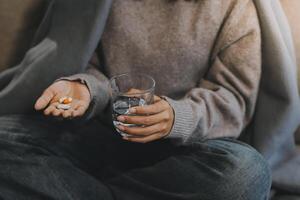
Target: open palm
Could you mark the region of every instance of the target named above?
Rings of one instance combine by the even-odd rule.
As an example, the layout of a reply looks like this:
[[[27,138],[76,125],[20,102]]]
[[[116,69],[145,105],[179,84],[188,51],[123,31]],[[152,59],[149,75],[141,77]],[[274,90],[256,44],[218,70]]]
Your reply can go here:
[[[89,91],[87,86],[79,82],[62,80],[52,84],[52,85],[47,88],[41,96],[36,102],[35,107],[36,110],[44,110],[44,115],[62,116],[66,118],[73,117],[78,117],[83,115],[86,111],[89,106],[91,99]],[[64,97],[70,97],[74,100],[70,103],[71,108],[67,110],[60,109],[56,108],[59,103],[59,99]]]

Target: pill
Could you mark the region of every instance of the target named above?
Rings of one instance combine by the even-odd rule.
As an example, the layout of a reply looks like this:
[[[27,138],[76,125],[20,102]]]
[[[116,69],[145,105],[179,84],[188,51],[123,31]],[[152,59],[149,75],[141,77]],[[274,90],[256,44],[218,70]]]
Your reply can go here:
[[[59,99],[59,103],[62,104],[63,102],[67,97],[63,97]]]
[[[71,106],[70,104],[59,104],[55,107],[57,107],[57,109],[68,110],[72,107]]]
[[[59,103],[62,104],[69,104],[74,100],[70,97],[63,97],[59,99]]]
[[[63,104],[70,104],[72,102],[72,98],[68,97],[70,98],[65,99],[63,102]]]

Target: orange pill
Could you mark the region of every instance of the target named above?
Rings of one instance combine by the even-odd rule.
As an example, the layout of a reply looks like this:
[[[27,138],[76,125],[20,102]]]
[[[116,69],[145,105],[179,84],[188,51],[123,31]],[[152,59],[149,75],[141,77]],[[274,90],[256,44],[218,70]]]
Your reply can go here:
[[[64,97],[60,99],[59,102],[61,104],[69,104],[74,100],[70,97]]]
[[[68,98],[63,100],[63,104],[69,104],[73,101]]]

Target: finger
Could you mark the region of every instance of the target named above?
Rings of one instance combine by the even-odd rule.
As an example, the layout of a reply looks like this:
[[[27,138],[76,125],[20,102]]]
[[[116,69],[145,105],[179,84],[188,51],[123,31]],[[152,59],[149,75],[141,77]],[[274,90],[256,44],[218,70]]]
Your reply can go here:
[[[166,101],[160,100],[155,103],[150,105],[144,106],[139,106],[131,108],[130,108],[129,112],[132,114],[143,115],[152,114],[156,114],[164,111],[168,109],[169,105]]]
[[[130,135],[137,136],[147,136],[158,132],[162,132],[167,131],[167,127],[165,123],[159,123],[161,124],[156,124],[151,126],[143,127],[130,127],[119,125],[117,128],[123,132],[124,132]]]
[[[79,103],[78,102],[80,101],[76,100],[72,100],[74,101],[71,103],[71,108],[67,110],[65,110],[62,112],[62,116],[65,118],[69,118],[73,117],[73,114],[75,110],[79,107]]]
[[[72,116],[73,117],[79,117],[83,115],[84,114],[86,109],[85,109],[82,107],[78,108],[77,110],[73,111]]]
[[[142,143],[146,143],[161,139],[162,138],[164,137],[164,134],[159,133],[155,133],[157,134],[153,134],[145,137],[123,137],[123,139],[131,142]]]
[[[58,109],[57,108],[52,111],[52,115],[57,117],[61,115],[63,111],[64,110]]]
[[[170,120],[171,117],[169,112],[165,111],[157,114],[146,116],[120,116],[116,119],[118,119],[118,121],[129,124],[147,125],[148,126],[153,125],[158,123],[163,122]]]
[[[71,110],[66,110],[62,112],[62,116],[65,118],[70,118],[72,115],[73,109],[69,109]]]
[[[36,101],[35,105],[35,109],[37,110],[41,110],[43,109],[50,103],[54,96],[55,95],[54,92],[49,89],[45,90],[41,97]]]
[[[50,115],[53,111],[57,109],[56,107],[58,104],[58,102],[56,102],[51,104],[44,110],[44,114],[46,115]]]
[[[132,88],[130,89],[125,93],[128,95],[139,93],[140,93],[143,91],[138,89]]]

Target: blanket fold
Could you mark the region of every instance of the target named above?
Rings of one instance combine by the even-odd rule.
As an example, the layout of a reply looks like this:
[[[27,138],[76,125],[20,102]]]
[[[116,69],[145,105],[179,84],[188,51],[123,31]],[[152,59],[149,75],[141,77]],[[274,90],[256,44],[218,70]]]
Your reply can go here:
[[[0,76],[0,115],[9,114],[16,114],[33,112],[33,106],[38,96],[55,80],[60,77],[72,75],[84,71],[90,58],[94,51],[99,41],[104,28],[105,24],[110,9],[111,0],[100,0],[102,1],[90,0],[85,1],[77,0],[49,0],[49,8],[39,28],[35,37],[34,47],[28,51],[22,62],[13,68],[3,72]],[[35,51],[46,51],[44,57],[39,57]],[[16,101],[22,99],[22,102],[18,101]]]

